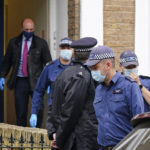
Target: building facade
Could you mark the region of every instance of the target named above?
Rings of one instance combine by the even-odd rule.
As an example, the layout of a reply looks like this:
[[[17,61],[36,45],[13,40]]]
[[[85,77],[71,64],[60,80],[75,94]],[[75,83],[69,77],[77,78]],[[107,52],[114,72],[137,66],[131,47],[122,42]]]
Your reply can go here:
[[[35,22],[36,26],[36,30],[35,34],[43,38],[48,42],[53,59],[58,58],[59,54],[58,47],[60,39],[67,36],[75,40],[81,37],[90,36],[97,38],[98,42],[98,45],[106,45],[111,47],[115,51],[116,55],[116,65],[119,70],[118,60],[121,52],[128,49],[135,51],[138,56],[140,65],[139,70],[140,74],[146,75],[150,75],[150,69],[148,69],[150,62],[149,58],[150,56],[150,41],[150,1],[148,0],[81,0],[25,0],[0,0],[2,2],[4,2],[3,8],[0,7],[0,9],[4,9],[3,18],[3,26],[1,26],[1,30],[4,31],[3,38],[1,44],[4,44],[3,49],[0,49],[2,53],[5,53],[8,42],[12,37],[17,36],[20,32],[20,22],[26,17],[31,17]],[[5,122],[12,123],[12,125],[15,121],[15,113],[13,108],[14,102],[12,99],[13,91],[9,91],[5,86],[4,99],[4,118]],[[11,110],[10,112],[7,110]]]

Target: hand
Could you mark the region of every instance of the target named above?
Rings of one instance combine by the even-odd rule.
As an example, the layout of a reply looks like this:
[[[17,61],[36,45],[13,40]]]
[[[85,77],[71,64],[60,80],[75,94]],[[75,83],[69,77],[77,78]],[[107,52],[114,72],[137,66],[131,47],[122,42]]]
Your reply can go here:
[[[141,83],[139,78],[135,73],[131,72],[130,75],[131,78],[136,81],[139,86]]]
[[[30,126],[35,128],[37,124],[37,114],[32,114],[29,121],[30,122]]]
[[[50,86],[48,86],[47,89],[47,94],[50,94]]]
[[[4,89],[5,79],[6,78],[0,78],[0,90],[3,90]]]
[[[53,136],[53,140],[51,142],[51,146],[57,149],[59,149],[59,148],[56,144],[56,133],[54,133]]]

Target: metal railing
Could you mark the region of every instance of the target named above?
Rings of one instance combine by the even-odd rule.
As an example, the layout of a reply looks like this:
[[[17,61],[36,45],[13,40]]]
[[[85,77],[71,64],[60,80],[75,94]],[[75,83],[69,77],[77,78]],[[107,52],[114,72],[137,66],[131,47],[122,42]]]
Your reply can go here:
[[[2,133],[0,136],[0,150],[34,150],[38,149],[45,150],[50,150],[51,148],[51,146],[49,145],[45,145],[44,138],[44,136],[43,135],[39,135],[40,137],[40,142],[39,140],[37,144],[37,141],[35,144],[34,139],[34,138],[32,134],[31,133],[30,140],[25,142],[24,138],[21,134],[19,141],[18,141],[14,138],[12,134],[11,134],[10,138],[3,138]]]

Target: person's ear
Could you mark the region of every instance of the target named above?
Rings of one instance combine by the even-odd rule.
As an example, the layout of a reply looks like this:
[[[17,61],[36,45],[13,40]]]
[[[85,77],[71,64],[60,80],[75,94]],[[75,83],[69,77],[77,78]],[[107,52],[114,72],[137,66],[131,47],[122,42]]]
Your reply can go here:
[[[72,51],[72,55],[74,56],[74,49],[72,48],[69,49]]]
[[[107,60],[106,65],[108,69],[110,69],[112,65],[109,60],[108,62]]]

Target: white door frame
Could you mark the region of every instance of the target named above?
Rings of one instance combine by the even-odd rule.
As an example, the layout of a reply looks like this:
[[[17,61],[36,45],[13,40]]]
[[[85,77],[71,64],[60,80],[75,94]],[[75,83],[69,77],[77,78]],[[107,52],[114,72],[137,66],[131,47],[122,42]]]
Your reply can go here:
[[[59,51],[58,51],[60,39],[64,37],[67,37],[68,35],[68,0],[50,0],[50,4],[49,2],[50,8],[50,17],[49,21],[50,31],[49,40],[50,38],[50,47],[51,53],[53,60],[59,57]]]

